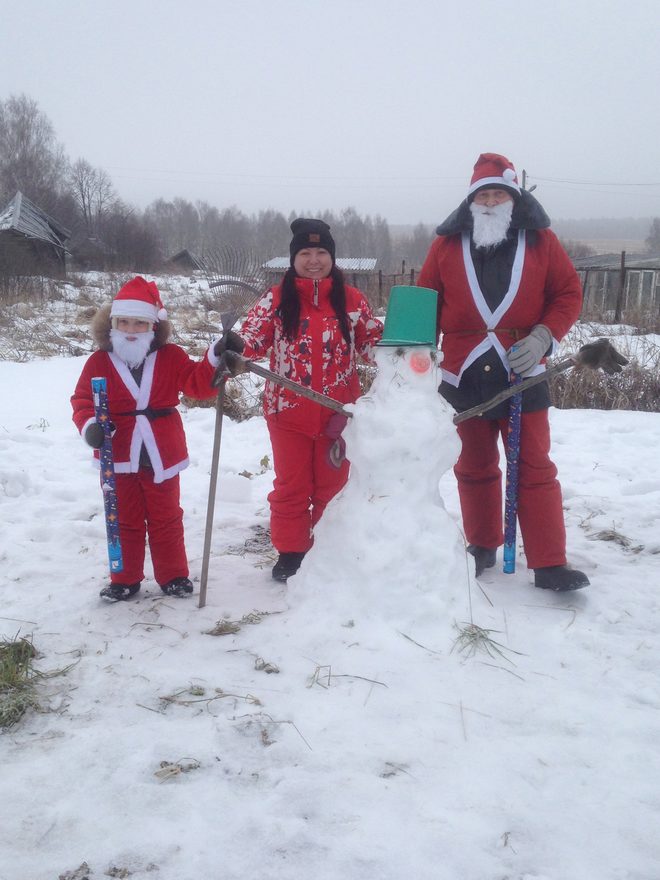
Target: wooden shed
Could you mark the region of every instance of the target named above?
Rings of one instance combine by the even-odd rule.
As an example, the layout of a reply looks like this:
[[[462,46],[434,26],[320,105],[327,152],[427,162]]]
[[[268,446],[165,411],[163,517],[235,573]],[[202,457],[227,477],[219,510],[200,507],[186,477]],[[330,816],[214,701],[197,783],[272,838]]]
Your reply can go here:
[[[355,258],[336,258],[336,265],[345,274],[347,282],[357,287],[361,287],[361,278],[364,282],[375,272],[377,258],[357,257]],[[265,263],[263,267],[267,275],[269,284],[279,283],[284,273],[290,267],[290,258],[287,256],[274,258]]]
[[[24,275],[43,274],[64,277],[66,273],[66,242],[70,237],[70,232],[29,200],[21,192],[17,192],[14,198],[0,213],[0,275]]]
[[[201,259],[187,249],[183,249],[168,258],[167,263],[169,267],[178,271],[185,271],[190,272],[200,270],[204,270],[204,265]]]
[[[583,286],[584,312],[598,314],[611,313],[618,319],[627,311],[660,312],[660,255],[646,254],[628,254],[624,251],[620,253],[607,254],[574,259],[573,262],[581,278]]]

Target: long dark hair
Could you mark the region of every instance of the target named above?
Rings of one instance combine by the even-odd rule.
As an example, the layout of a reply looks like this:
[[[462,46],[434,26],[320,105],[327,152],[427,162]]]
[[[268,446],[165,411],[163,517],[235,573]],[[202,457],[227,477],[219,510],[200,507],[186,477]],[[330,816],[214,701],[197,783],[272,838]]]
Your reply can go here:
[[[297,275],[294,268],[290,267],[285,273],[281,287],[281,301],[277,311],[281,319],[285,336],[292,341],[297,335],[299,327],[300,313],[300,303],[295,282]],[[351,342],[350,323],[346,307],[346,298],[345,283],[343,273],[333,264],[330,274],[332,282],[330,301],[338,321],[344,339],[350,348]]]

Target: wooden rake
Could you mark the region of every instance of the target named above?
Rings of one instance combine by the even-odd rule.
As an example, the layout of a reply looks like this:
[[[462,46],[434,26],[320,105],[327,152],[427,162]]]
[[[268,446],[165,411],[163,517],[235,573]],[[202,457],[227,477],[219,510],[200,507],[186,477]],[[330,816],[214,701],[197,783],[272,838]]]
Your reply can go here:
[[[220,313],[223,337],[233,328],[236,323],[263,294],[267,288],[267,279],[262,263],[252,252],[230,248],[222,248],[205,252],[201,260],[209,288],[214,300],[212,308]],[[208,498],[198,607],[203,608],[206,602],[213,524],[218,477],[227,375],[220,375],[217,382],[218,394],[216,399],[214,435]]]

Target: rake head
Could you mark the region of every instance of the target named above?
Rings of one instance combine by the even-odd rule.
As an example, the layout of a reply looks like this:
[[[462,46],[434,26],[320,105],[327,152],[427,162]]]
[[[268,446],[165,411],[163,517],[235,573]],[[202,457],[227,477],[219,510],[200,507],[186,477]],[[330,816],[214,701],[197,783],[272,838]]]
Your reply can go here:
[[[228,247],[206,250],[201,259],[204,273],[206,277],[213,302],[213,308],[220,313],[223,330],[228,331],[239,318],[243,316],[268,287],[268,279],[261,260],[252,252],[248,250]]]

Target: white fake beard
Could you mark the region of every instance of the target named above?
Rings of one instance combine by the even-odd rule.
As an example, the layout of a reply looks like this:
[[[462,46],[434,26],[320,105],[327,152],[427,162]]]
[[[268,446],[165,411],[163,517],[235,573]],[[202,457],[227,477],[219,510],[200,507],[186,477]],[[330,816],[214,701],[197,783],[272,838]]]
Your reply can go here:
[[[120,359],[126,363],[128,367],[134,369],[142,364],[148,353],[155,334],[153,330],[145,332],[132,334],[115,329],[111,329],[110,336],[113,351]]]
[[[505,240],[510,226],[514,201],[507,201],[501,204],[492,207],[470,203],[470,209],[473,219],[473,241],[477,247],[482,248],[494,246]]]

